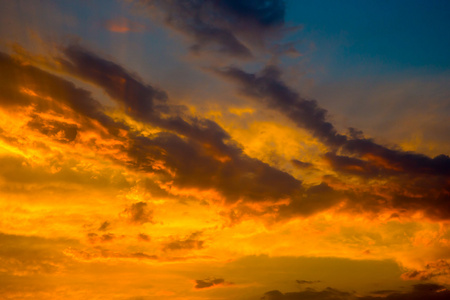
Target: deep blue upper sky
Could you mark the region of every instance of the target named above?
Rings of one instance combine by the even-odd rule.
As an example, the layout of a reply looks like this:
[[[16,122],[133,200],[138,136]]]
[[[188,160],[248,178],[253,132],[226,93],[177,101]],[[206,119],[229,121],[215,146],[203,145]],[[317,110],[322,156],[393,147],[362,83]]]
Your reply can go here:
[[[363,1],[353,0],[338,1],[328,0],[315,1],[311,0],[287,0],[286,21],[296,24],[304,24],[304,29],[297,35],[305,40],[314,42],[316,48],[311,55],[313,61],[326,62],[329,75],[340,73],[345,76],[360,76],[362,72],[369,72],[373,75],[394,72],[410,71],[418,68],[422,71],[437,72],[449,69],[450,63],[450,1],[400,0],[395,1],[379,0],[367,0]]]

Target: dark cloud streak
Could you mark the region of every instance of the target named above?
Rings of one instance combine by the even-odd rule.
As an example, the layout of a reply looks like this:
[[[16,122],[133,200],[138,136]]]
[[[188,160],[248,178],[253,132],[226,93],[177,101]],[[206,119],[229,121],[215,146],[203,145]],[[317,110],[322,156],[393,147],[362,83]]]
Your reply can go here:
[[[273,201],[286,198],[297,197],[302,183],[290,175],[272,167],[256,159],[251,158],[245,155],[242,150],[218,124],[213,121],[184,114],[169,104],[165,103],[168,99],[166,93],[144,84],[120,66],[112,62],[99,57],[95,54],[79,46],[70,46],[63,50],[68,60],[61,60],[66,72],[98,85],[122,106],[126,112],[144,122],[168,131],[156,134],[151,137],[144,137],[134,133],[129,133],[130,143],[127,151],[129,156],[133,159],[130,164],[143,171],[163,173],[165,171],[154,167],[156,162],[160,161],[175,174],[174,184],[181,187],[191,187],[204,189],[215,188],[225,197],[227,201],[234,202],[242,198],[254,201],[268,200]],[[124,83],[127,87],[128,93],[121,93]],[[163,102],[157,106],[155,102]],[[127,85],[127,81],[133,84]]]
[[[239,58],[249,58],[253,57],[252,48],[263,46],[269,36],[280,33],[284,23],[285,5],[284,0],[271,0],[267,1],[255,0],[242,1],[238,0],[143,0],[142,3],[152,9],[156,8],[163,14],[164,22],[173,29],[182,33],[193,41],[191,49],[194,53],[212,53]]]
[[[132,204],[126,208],[125,209],[122,213],[125,216],[129,222],[135,224],[154,223],[153,218],[153,210],[151,210],[146,202],[138,202]]]
[[[264,300],[421,300],[425,299],[430,300],[442,300],[450,298],[450,291],[443,286],[435,284],[417,284],[413,286],[412,291],[402,293],[394,291],[381,291],[384,293],[372,293],[379,296],[360,296],[328,287],[321,291],[319,291],[309,288],[303,291],[283,293],[277,290],[267,292],[261,299]]]
[[[317,138],[330,148],[330,152],[324,155],[325,159],[336,172],[354,175],[363,178],[388,178],[399,188],[387,192],[392,195],[383,202],[390,202],[393,208],[423,209],[429,216],[444,219],[450,218],[450,212],[448,204],[450,200],[450,159],[446,154],[431,158],[421,154],[389,148],[378,144],[372,140],[364,138],[363,133],[351,127],[349,136],[338,133],[334,126],[327,119],[327,111],[319,106],[315,100],[304,99],[294,90],[285,84],[281,78],[281,70],[271,65],[258,73],[248,73],[236,67],[230,67],[222,69],[214,69],[215,73],[236,83],[243,94],[262,103],[271,109],[281,112],[299,127],[307,129]],[[347,198],[351,203],[356,204],[362,196],[350,191]],[[296,164],[294,159],[293,164],[303,168],[304,164]]]
[[[384,160],[384,168],[412,173],[450,176],[450,158],[444,154],[433,158],[420,154],[390,149],[378,144],[371,140],[354,136],[350,138],[345,135],[339,134],[333,125],[327,121],[327,111],[319,106],[315,100],[309,100],[302,98],[299,94],[284,83],[281,78],[281,71],[274,66],[270,66],[255,74],[246,72],[236,67],[231,67],[215,71],[216,73],[237,83],[240,89],[244,94],[264,103],[269,108],[280,111],[300,127],[308,129],[312,134],[334,150],[341,150],[349,154],[364,157],[370,156]]]
[[[195,281],[196,283],[194,287],[196,289],[201,289],[213,287],[220,285],[223,285],[225,282],[225,280],[221,278],[216,278],[212,279],[196,280]]]

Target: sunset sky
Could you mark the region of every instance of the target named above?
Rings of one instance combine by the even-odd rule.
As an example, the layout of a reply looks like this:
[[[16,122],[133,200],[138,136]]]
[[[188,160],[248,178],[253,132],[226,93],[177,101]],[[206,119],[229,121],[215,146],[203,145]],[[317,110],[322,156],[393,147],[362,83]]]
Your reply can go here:
[[[189,300],[386,300],[450,299],[450,71],[450,1],[310,0],[0,0],[0,299]]]

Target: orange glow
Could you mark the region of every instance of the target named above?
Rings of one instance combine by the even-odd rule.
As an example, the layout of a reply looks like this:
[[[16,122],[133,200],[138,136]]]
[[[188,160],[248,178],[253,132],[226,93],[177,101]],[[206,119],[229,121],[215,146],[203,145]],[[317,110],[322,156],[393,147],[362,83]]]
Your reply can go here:
[[[364,158],[374,163],[387,169],[398,171],[402,171],[402,168],[399,166],[393,165],[383,158],[374,154],[371,154],[369,153],[365,155]]]

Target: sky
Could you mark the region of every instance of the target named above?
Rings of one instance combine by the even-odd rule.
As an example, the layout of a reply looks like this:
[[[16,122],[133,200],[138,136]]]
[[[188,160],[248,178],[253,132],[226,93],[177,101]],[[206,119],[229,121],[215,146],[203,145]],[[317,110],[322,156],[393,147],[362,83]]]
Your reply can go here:
[[[231,300],[359,300],[450,299],[450,293],[450,5],[449,1],[169,0],[39,0],[0,0],[0,295],[2,299]]]

